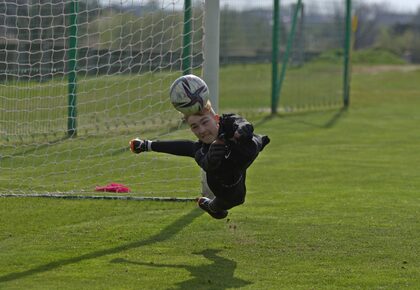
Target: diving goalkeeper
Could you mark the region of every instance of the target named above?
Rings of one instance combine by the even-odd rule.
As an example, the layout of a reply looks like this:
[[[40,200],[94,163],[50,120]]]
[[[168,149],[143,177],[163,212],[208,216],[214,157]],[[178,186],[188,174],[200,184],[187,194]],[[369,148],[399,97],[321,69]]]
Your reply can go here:
[[[138,154],[144,152],[153,151],[194,158],[197,163],[206,173],[207,183],[215,197],[211,199],[204,197],[198,198],[198,206],[216,219],[224,219],[228,214],[228,210],[245,202],[246,191],[246,171],[270,140],[265,136],[254,134],[254,129],[252,124],[237,114],[225,114],[221,116],[217,115],[211,107],[211,103],[207,101],[205,106],[199,112],[189,115],[184,115],[185,120],[198,141],[180,140],[167,141],[147,140],[137,138],[130,141],[130,148],[132,152]]]

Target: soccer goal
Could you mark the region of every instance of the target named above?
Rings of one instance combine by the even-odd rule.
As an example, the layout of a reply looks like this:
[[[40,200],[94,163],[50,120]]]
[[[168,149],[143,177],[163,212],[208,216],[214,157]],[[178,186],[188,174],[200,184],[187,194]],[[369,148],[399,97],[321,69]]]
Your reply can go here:
[[[171,82],[184,73],[188,72],[203,76],[205,1],[141,1],[94,1],[80,0],[54,1],[3,1],[0,5],[0,178],[0,194],[94,194],[96,187],[114,183],[124,184],[129,187],[134,195],[148,196],[185,197],[197,196],[201,190],[201,172],[192,159],[155,154],[132,155],[128,149],[129,140],[136,137],[157,139],[191,138],[190,132],[182,124],[180,114],[175,111],[169,102],[168,93]],[[207,72],[208,81],[215,86],[211,73]]]
[[[314,1],[294,0],[284,1],[274,0],[272,55],[273,76],[272,85],[272,113],[316,110],[332,108],[347,107],[349,103],[349,97],[350,69],[349,65],[351,30],[351,0],[324,0]]]

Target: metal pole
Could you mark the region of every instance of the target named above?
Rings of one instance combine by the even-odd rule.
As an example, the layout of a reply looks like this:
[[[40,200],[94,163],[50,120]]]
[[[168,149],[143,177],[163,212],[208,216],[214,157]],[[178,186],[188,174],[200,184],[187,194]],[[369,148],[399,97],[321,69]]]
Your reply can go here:
[[[298,13],[301,8],[302,1],[298,0],[298,1],[295,8],[292,23],[292,25],[288,38],[286,50],[284,54],[282,64],[282,68],[279,82],[277,96],[274,106],[277,107],[278,105],[281,91],[283,82],[285,78],[287,66],[289,60],[289,56],[290,50],[294,41],[296,25],[298,16]]]
[[[69,19],[69,38],[68,65],[67,69],[68,75],[68,128],[67,133],[68,137],[76,137],[77,135],[77,70],[77,24],[78,4],[78,0],[74,0],[69,3],[70,8]]]
[[[276,115],[277,109],[276,100],[278,97],[277,93],[279,89],[278,76],[278,52],[279,44],[278,46],[279,40],[279,14],[280,0],[274,0],[273,7],[274,5],[273,14],[272,40],[272,81],[271,104],[271,113]]]
[[[210,93],[210,98],[213,108],[217,113],[219,110],[219,47],[220,39],[219,41],[220,33],[220,0],[206,0],[205,3],[204,28],[204,51],[203,78],[208,86]]]
[[[210,94],[210,99],[213,109],[217,114],[219,111],[219,47],[220,39],[219,41],[220,33],[220,0],[205,0],[204,29],[204,51],[203,78],[208,86]],[[214,198],[214,195],[208,186],[206,178],[206,174],[202,169],[202,175],[201,179],[202,185],[202,195],[210,198]]]
[[[184,15],[183,38],[182,61],[182,65],[183,75],[191,74],[191,51],[192,29],[192,9],[191,0],[185,0],[184,3]]]
[[[351,10],[351,0],[346,0],[346,11],[345,28],[345,32],[344,55],[344,61],[343,84],[343,104],[346,109],[349,106],[350,100],[350,62],[351,40],[351,31],[352,27]]]

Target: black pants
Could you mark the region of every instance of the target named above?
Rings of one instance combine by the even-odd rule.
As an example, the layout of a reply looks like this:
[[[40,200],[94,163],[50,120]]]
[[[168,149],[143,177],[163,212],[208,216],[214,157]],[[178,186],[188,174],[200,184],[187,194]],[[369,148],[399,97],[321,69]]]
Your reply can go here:
[[[214,193],[215,197],[212,202],[212,207],[216,210],[227,210],[244,203],[245,199],[246,191],[245,178],[245,174],[243,174],[241,180],[236,184],[232,186],[220,184],[219,182],[214,182],[211,178],[207,178],[209,187],[212,191]]]

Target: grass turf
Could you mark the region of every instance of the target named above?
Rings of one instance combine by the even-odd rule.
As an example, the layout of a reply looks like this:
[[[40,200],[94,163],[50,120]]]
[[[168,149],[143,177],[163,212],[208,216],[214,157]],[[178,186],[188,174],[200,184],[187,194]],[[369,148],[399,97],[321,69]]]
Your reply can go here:
[[[348,111],[331,110],[323,112],[302,113],[255,120],[257,131],[268,134],[273,140],[248,171],[248,197],[244,205],[231,210],[227,220],[217,221],[204,214],[192,203],[67,200],[7,198],[0,199],[0,289],[231,289],[416,289],[420,283],[419,273],[420,225],[418,219],[420,208],[420,177],[418,171],[420,138],[417,127],[419,123],[419,70],[405,73],[383,72],[379,74],[363,73],[353,75],[351,107]]]

